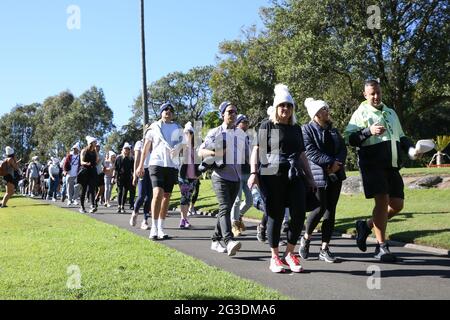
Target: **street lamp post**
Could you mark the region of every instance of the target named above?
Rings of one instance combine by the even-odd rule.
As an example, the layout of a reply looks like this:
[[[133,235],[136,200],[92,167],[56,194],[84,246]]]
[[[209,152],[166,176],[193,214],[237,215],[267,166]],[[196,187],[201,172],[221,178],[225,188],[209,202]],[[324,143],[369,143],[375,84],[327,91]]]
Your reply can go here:
[[[146,75],[146,68],[145,45],[145,40],[144,5],[144,0],[140,0],[141,8],[141,50],[142,72],[142,103],[144,119],[144,123],[143,126],[145,131],[145,125],[149,123],[148,104],[147,84]]]

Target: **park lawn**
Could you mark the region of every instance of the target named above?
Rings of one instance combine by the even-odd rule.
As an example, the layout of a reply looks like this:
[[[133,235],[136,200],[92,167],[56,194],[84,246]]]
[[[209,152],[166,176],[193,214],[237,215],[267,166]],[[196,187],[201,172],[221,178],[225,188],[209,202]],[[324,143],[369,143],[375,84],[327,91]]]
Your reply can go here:
[[[405,187],[405,208],[399,215],[389,222],[387,231],[389,239],[404,242],[424,245],[447,249],[450,249],[450,189],[411,190]],[[370,218],[373,205],[373,200],[368,200],[362,195],[351,196],[341,195],[337,210],[336,221],[336,231],[344,233],[355,234],[355,222],[359,219]],[[199,198],[195,206],[202,211],[211,212],[217,211],[218,207],[217,201],[210,181],[206,180],[202,180]],[[261,220],[262,213],[254,208],[252,208],[244,215],[248,218]],[[172,207],[176,207],[179,196],[178,188],[174,188]]]
[[[102,223],[87,216],[32,200],[16,197],[9,201],[9,208],[0,209],[0,243],[2,247],[0,251],[0,299],[81,299],[85,300],[98,299],[162,299],[166,300],[229,299],[288,299],[275,291],[248,280],[245,280],[169,248],[163,245],[138,236],[114,226]],[[81,272],[81,289],[68,290],[67,281],[75,277],[69,266],[77,266]]]
[[[450,167],[440,168],[428,168],[424,167],[422,168],[402,168],[400,172],[401,172],[402,176],[417,176],[436,175],[450,175]],[[347,171],[347,176],[359,176],[361,172],[357,171],[349,171],[348,173]]]

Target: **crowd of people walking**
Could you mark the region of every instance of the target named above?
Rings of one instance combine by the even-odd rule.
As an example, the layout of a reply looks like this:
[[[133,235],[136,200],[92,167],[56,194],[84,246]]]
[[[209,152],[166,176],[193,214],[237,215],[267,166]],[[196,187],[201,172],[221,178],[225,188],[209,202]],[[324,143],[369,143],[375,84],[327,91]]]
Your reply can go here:
[[[256,135],[249,134],[249,120],[233,102],[224,101],[219,108],[222,124],[208,132],[203,140],[199,132],[190,121],[183,127],[174,120],[174,106],[169,102],[162,105],[159,110],[160,119],[147,127],[142,139],[133,145],[125,142],[119,155],[111,151],[103,152],[96,138],[87,136],[84,149],[76,143],[63,159],[52,158],[42,165],[36,155],[26,166],[16,159],[14,149],[7,146],[5,159],[1,164],[1,172],[6,184],[6,192],[0,207],[5,207],[17,188],[22,195],[53,201],[67,201],[67,206],[79,206],[79,213],[96,213],[100,206],[112,207],[113,185],[117,185],[117,214],[131,213],[129,224],[135,228],[142,208],[143,218],[140,228],[149,231],[149,239],[162,240],[171,238],[165,231],[165,223],[174,186],[178,185],[181,193],[179,229],[191,229],[190,216],[196,214],[195,203],[199,194],[201,173],[208,169],[212,171],[211,178],[219,209],[210,247],[215,252],[235,255],[243,248],[239,238],[246,229],[242,217],[253,205],[263,212],[263,218],[258,226],[258,241],[268,241],[271,256],[269,268],[274,273],[303,271],[301,259],[308,260],[313,232],[321,220],[321,245],[318,259],[333,264],[337,259],[330,249],[342,183],[346,178],[345,168],[348,145],[358,148],[358,157],[366,198],[375,200],[372,220],[356,222],[358,249],[367,251],[366,239],[374,229],[377,240],[375,258],[388,263],[397,260],[390,250],[385,236],[387,222],[404,208],[403,182],[399,172],[401,162],[399,150],[403,149],[412,160],[420,156],[404,133],[395,111],[383,104],[381,86],[376,80],[365,82],[364,95],[366,99],[354,113],[346,129],[342,134],[333,126],[328,102],[308,98],[304,104],[311,121],[302,126],[297,123],[296,114],[299,108],[285,85],[276,85],[273,105],[267,111],[268,118],[261,122]],[[283,230],[286,234],[287,244],[284,254],[280,253],[280,241]],[[86,196],[90,206],[86,209]]]

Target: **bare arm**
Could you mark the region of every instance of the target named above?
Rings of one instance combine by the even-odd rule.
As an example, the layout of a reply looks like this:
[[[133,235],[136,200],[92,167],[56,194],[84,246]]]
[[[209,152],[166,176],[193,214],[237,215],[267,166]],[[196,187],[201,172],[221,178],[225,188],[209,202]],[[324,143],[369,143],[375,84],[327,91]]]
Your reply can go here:
[[[247,183],[247,184],[250,189],[255,185],[259,186],[259,178],[256,172],[258,172],[258,159],[259,147],[255,146],[252,151],[250,159],[251,173],[251,174]]]
[[[85,149],[83,149],[80,156],[80,164],[86,166],[90,166],[90,164],[91,163],[87,162],[84,161],[86,152]]]

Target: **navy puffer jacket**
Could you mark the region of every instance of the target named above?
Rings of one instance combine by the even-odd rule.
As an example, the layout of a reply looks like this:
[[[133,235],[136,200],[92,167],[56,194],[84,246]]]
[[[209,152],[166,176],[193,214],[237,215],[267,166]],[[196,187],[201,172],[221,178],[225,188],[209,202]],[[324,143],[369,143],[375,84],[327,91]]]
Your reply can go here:
[[[342,137],[337,130],[330,125],[327,129],[323,129],[319,124],[312,120],[310,123],[302,126],[303,137],[306,150],[306,155],[309,161],[309,164],[316,183],[319,188],[325,188],[330,182],[326,170],[328,167],[332,166],[335,161],[339,161],[345,165],[347,155],[347,151],[344,139]],[[324,150],[324,135],[326,130],[330,131],[334,144],[334,150],[333,154],[326,154]],[[345,170],[344,165],[341,170],[336,173],[337,177],[342,181],[346,179]]]

